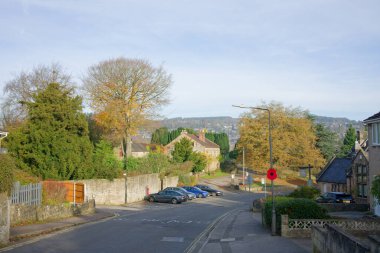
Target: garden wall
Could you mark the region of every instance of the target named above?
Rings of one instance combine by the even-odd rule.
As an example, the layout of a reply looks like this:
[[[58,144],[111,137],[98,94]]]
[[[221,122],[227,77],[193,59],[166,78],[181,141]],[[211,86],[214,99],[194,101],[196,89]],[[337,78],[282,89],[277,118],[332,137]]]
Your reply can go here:
[[[106,179],[92,179],[88,180],[83,180],[77,181],[85,184],[85,199],[94,199],[97,204],[107,204],[116,205],[125,204],[125,179],[115,179],[111,181]]]
[[[74,206],[69,204],[51,205],[32,206],[30,205],[12,205],[10,209],[10,217],[11,225],[28,222],[42,221],[47,220],[60,219],[70,217],[76,215],[87,214],[95,212],[95,200],[91,200],[81,205]]]
[[[127,181],[124,179],[115,179],[111,181],[106,179],[101,179],[81,180],[76,182],[82,182],[85,186],[85,199],[94,199],[97,204],[112,205],[119,205],[127,203],[131,203],[143,200],[146,195],[150,193],[155,193],[161,190],[161,181],[158,174],[147,174],[131,177],[127,177]],[[173,177],[164,177],[162,184],[163,188],[173,186],[177,186],[178,182],[178,176]]]
[[[129,203],[140,201],[144,199],[144,197],[150,193],[154,193],[160,191],[161,189],[161,181],[158,174],[146,174],[148,175],[143,175],[132,177],[127,177],[127,197],[126,202]]]
[[[9,240],[10,219],[10,202],[6,193],[0,193],[0,244],[7,244]]]

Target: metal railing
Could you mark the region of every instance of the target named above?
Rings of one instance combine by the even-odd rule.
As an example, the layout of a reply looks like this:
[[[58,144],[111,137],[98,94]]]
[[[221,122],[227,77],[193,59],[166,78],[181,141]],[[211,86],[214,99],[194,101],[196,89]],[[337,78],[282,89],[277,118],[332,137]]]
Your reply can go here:
[[[40,183],[24,185],[21,185],[20,182],[16,182],[13,187],[11,197],[11,204],[15,204],[36,205],[40,205],[42,202],[42,184]]]

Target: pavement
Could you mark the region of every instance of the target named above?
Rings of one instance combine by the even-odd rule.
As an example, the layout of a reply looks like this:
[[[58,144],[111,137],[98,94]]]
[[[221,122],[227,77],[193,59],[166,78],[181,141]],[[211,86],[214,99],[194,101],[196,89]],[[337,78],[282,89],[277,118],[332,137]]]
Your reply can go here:
[[[34,224],[11,227],[10,232],[10,243],[13,244],[16,242],[18,243],[26,240],[30,238],[51,233],[62,230],[81,225],[100,221],[109,218],[116,216],[113,212],[97,209],[96,208],[96,212],[92,214],[76,216],[58,220],[53,220],[53,221]]]
[[[253,252],[292,253],[301,253],[312,252],[312,243],[310,238],[302,239],[296,239],[286,238],[279,236],[272,236],[269,229],[261,225],[261,213],[253,213],[248,210],[239,210],[235,210],[235,211],[222,219],[208,235],[201,243],[200,249],[195,252],[202,253],[216,253]]]

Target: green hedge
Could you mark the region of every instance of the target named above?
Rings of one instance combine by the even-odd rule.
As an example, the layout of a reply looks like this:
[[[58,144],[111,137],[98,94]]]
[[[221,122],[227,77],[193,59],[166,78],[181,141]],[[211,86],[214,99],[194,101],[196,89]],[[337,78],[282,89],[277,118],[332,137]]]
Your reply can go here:
[[[6,154],[0,154],[0,193],[5,192],[7,192],[10,196],[13,185],[14,177],[13,173],[16,168],[14,161],[12,157]]]
[[[288,197],[297,198],[302,198],[311,199],[313,200],[320,195],[320,191],[317,189],[313,187],[307,186],[301,186],[288,195]]]
[[[287,214],[291,219],[324,219],[329,217],[326,210],[318,205],[315,201],[308,199],[297,198],[283,197],[276,197],[275,200],[276,222],[277,233],[281,232],[280,231],[281,225],[281,215]],[[266,224],[270,227],[272,220],[272,204],[271,197],[268,197],[264,207],[264,219]]]

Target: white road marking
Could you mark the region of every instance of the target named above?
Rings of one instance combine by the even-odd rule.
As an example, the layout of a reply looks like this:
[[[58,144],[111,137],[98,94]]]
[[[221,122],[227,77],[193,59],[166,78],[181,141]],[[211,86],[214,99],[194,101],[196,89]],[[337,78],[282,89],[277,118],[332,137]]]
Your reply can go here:
[[[163,237],[161,241],[168,242],[184,242],[184,238],[182,237]]]
[[[235,238],[223,238],[225,239],[221,239],[220,242],[231,242],[235,241]]]

